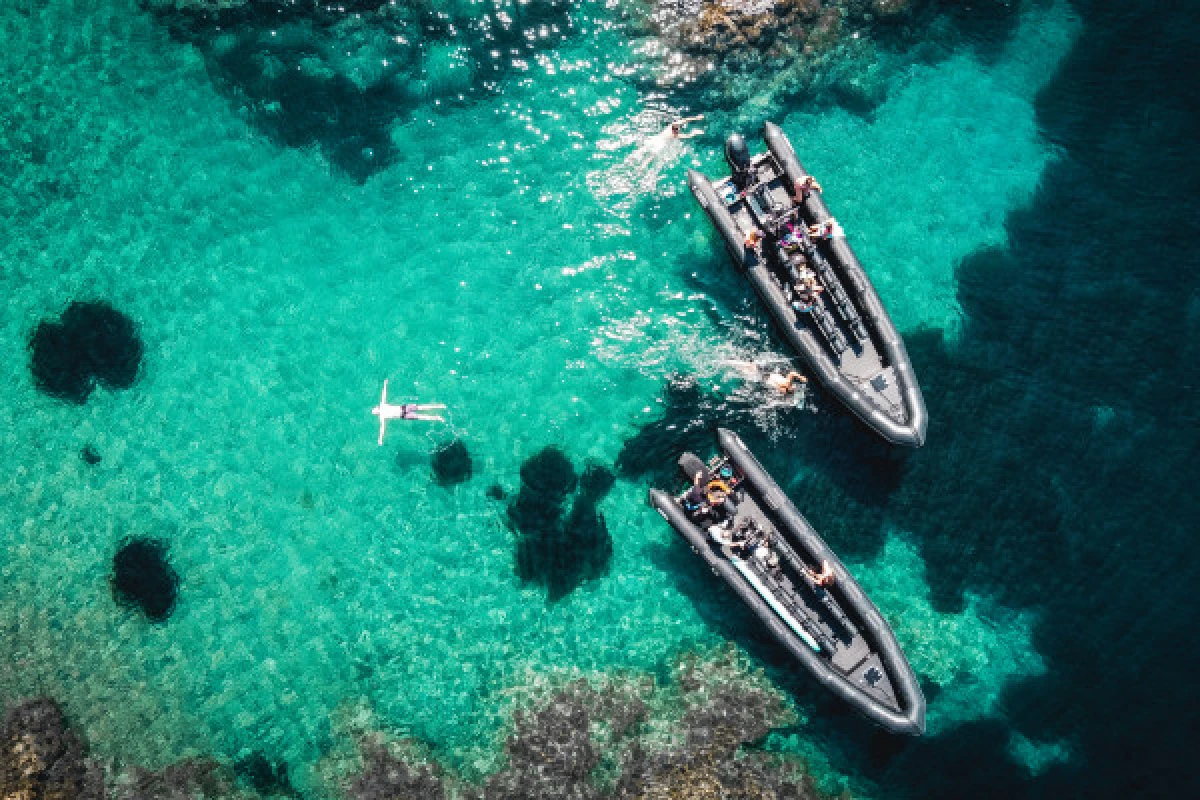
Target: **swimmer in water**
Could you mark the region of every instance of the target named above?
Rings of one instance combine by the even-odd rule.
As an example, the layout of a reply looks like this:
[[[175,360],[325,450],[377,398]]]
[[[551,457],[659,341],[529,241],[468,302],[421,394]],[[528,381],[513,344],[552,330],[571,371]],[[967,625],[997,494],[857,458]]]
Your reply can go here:
[[[386,399],[388,382],[385,378],[380,404],[372,409],[371,413],[379,417],[380,425],[378,444],[383,445],[387,420],[395,419],[421,421],[444,422],[443,416],[430,414],[424,412],[441,410],[447,407],[442,404],[422,404],[408,403],[396,405],[388,403]]]
[[[700,130],[684,133],[683,130],[689,123],[704,120],[704,115],[695,115],[695,116],[683,118],[670,123],[664,131],[662,135],[681,140],[692,138],[703,135],[706,131]]]
[[[786,396],[796,394],[798,386],[806,386],[807,378],[798,372],[790,371],[785,374],[775,371],[767,372],[756,363],[743,361],[730,360],[722,363],[733,368],[747,380],[759,381],[768,388],[772,389]]]

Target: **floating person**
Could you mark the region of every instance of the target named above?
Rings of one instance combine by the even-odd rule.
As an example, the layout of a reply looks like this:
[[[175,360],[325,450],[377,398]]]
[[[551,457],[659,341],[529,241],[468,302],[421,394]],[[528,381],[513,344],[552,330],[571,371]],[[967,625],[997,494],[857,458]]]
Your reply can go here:
[[[380,422],[379,445],[383,444],[387,420],[395,419],[438,422],[445,422],[442,416],[425,412],[441,410],[446,408],[445,404],[422,404],[408,403],[396,405],[387,403],[387,390],[388,382],[385,378],[380,404],[372,409],[371,413],[379,417]]]

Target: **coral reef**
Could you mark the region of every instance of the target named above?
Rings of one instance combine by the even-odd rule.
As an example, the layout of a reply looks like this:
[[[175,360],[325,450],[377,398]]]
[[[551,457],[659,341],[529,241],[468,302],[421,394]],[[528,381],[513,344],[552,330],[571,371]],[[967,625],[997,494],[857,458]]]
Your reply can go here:
[[[456,439],[437,448],[432,455],[431,462],[434,477],[439,486],[448,487],[463,483],[469,480],[473,474],[473,465],[472,460],[465,444],[461,439]]]
[[[731,646],[717,651],[685,655],[674,665],[671,681],[663,687],[641,674],[576,679],[537,692],[515,711],[504,745],[505,763],[480,783],[470,783],[438,764],[412,739],[392,739],[377,731],[357,734],[358,761],[351,773],[341,779],[345,793],[354,800],[389,800],[393,798],[471,798],[475,800],[652,800],[713,798],[800,799],[820,797],[798,762],[748,748],[775,726],[787,724],[794,718],[785,698]]]
[[[179,580],[167,557],[167,543],[156,539],[135,537],[123,541],[114,556],[111,583],[114,597],[119,604],[140,609],[151,622],[163,622],[171,615],[177,599]]]
[[[612,556],[612,541],[605,522],[596,507],[612,486],[614,478],[610,471],[599,465],[588,465],[581,480],[567,456],[557,448],[547,447],[527,460],[520,470],[521,486],[516,498],[508,506],[509,521],[517,532],[516,571],[523,581],[545,585],[549,601],[559,600],[585,581],[603,575]],[[565,520],[563,515],[565,502],[578,486],[580,490]]]
[[[102,302],[72,302],[58,321],[42,321],[33,332],[29,342],[32,375],[36,386],[48,395],[76,404],[84,404],[97,383],[113,389],[128,389],[136,381],[143,355],[143,346],[137,334],[136,326],[130,318]]]
[[[37,698],[15,706],[8,711],[0,728],[0,796],[8,800],[101,800],[105,797],[103,773],[100,767],[88,760],[82,742],[67,726],[63,713],[54,701],[47,698]]]

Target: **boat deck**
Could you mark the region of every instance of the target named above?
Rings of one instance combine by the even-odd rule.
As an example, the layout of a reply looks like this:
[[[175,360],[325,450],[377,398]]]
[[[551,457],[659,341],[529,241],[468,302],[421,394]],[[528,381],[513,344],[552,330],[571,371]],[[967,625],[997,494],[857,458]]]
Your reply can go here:
[[[847,347],[839,353],[830,345],[826,336],[813,321],[812,315],[787,309],[788,318],[778,321],[796,328],[809,327],[840,372],[866,396],[871,398],[880,410],[902,423],[907,421],[904,402],[897,383],[894,369],[879,352],[869,326],[867,337],[856,336],[834,306],[827,290],[819,294],[816,301],[839,330]],[[729,177],[712,184],[718,196],[722,197],[735,224],[743,235],[762,227],[761,222],[773,209],[762,208],[763,202],[756,192],[734,197],[735,189]],[[796,207],[782,177],[768,156],[760,155],[754,161],[759,181],[758,187],[775,210],[787,211]],[[782,283],[771,266],[763,265],[776,281],[777,287],[782,292]],[[800,216],[802,225],[811,222]],[[835,261],[831,260],[834,270],[838,269]],[[839,279],[845,281],[845,276],[840,274]]]
[[[796,570],[770,569],[753,557],[745,561],[782,604],[802,622],[813,625],[819,633],[816,637],[824,646],[822,656],[828,659],[839,672],[856,683],[862,691],[891,706],[898,707],[895,690],[879,656],[830,592],[807,581],[794,582],[787,574]],[[788,550],[793,558],[798,556],[771,517],[759,504],[751,492],[744,485],[736,491],[737,513],[733,522],[735,526],[743,519],[753,519],[761,529],[772,532],[774,537],[772,547],[781,558],[781,568],[787,564]]]

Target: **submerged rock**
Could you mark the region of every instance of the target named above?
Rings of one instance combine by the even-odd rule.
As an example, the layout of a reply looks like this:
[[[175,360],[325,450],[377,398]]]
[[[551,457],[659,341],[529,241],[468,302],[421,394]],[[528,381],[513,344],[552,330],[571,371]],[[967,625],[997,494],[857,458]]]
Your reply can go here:
[[[407,154],[392,136],[392,125],[425,104],[463,104],[497,90],[496,79],[509,69],[522,69],[528,55],[562,42],[573,27],[568,0],[495,0],[487,3],[434,0],[342,0],[332,3],[285,0],[143,0],[176,38],[193,45],[202,56],[217,87],[277,144],[308,149],[315,146],[341,171],[359,183]]]
[[[440,486],[448,487],[463,483],[471,479],[473,472],[473,465],[472,460],[464,442],[458,438],[436,449],[431,460],[432,469],[436,481]]]
[[[596,507],[613,484],[614,476],[607,468],[593,465],[586,467],[581,481],[567,456],[558,448],[548,447],[529,459],[521,468],[521,486],[517,496],[508,508],[510,522],[517,532],[516,571],[521,580],[546,586],[549,601],[560,599],[585,581],[603,575],[612,554],[612,542],[602,515]],[[564,504],[578,486],[579,490],[569,513],[564,519]]]
[[[390,739],[377,731],[356,734],[361,766],[345,780],[346,794],[354,800],[390,800],[394,798],[470,798],[477,800],[611,800],[760,798],[764,800],[817,800],[820,796],[797,760],[743,749],[773,728],[795,721],[786,699],[731,646],[716,651],[685,655],[674,665],[669,682],[660,686],[648,675],[629,674],[573,680],[550,690],[536,690],[536,696],[518,705],[504,743],[505,764],[480,784],[470,784],[441,765],[413,739]]]
[[[111,581],[114,597],[119,604],[140,609],[149,620],[156,623],[165,621],[174,609],[178,593],[179,577],[169,563],[167,544],[160,540],[148,538],[132,538],[124,541],[114,556]]]
[[[85,749],[79,737],[68,728],[63,713],[56,703],[48,698],[39,698],[19,704],[8,711],[0,728],[0,797],[15,800],[99,800],[105,795],[102,769],[85,758]]]
[[[156,771],[133,766],[115,791],[115,800],[213,800],[236,797],[232,778],[227,767],[210,758],[191,758],[175,763]]]
[[[130,318],[102,302],[72,302],[58,321],[41,321],[30,338],[31,370],[35,385],[46,394],[72,403],[83,404],[97,383],[113,389],[129,389],[136,380],[143,355],[143,346],[134,323]]]
[[[99,452],[90,444],[83,447],[80,453],[81,458],[88,466],[95,466],[101,463],[102,458]]]

